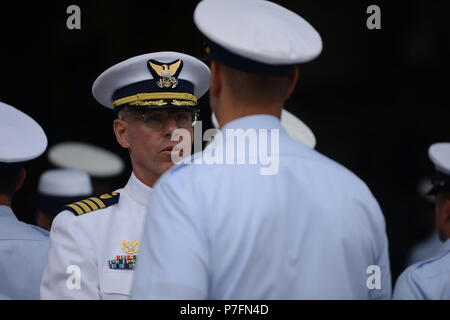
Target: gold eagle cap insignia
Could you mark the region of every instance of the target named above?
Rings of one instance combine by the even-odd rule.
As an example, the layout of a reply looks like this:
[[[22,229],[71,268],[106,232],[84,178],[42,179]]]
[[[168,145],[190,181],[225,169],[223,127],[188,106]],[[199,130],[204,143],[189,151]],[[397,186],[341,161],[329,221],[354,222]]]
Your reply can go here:
[[[180,59],[170,64],[158,64],[151,61],[148,62],[151,69],[161,78],[157,82],[158,87],[163,88],[174,88],[178,85],[178,81],[174,75],[175,75],[182,64],[182,60]]]
[[[122,243],[121,248],[124,253],[129,254],[135,254],[139,251],[140,245],[138,240],[131,241],[129,242],[125,240],[123,240]]]

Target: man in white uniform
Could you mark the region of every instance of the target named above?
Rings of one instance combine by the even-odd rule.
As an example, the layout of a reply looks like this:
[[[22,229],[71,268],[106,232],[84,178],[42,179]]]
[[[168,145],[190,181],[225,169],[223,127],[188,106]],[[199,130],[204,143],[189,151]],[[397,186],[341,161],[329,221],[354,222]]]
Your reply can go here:
[[[114,130],[117,140],[121,146],[129,150],[133,172],[126,186],[114,192],[71,204],[54,219],[51,231],[51,243],[48,263],[41,286],[41,297],[46,299],[126,299],[130,292],[136,258],[141,249],[140,236],[146,210],[153,186],[159,177],[173,165],[172,150],[179,141],[171,141],[172,132],[179,127],[191,131],[196,118],[197,100],[208,91],[210,72],[208,66],[191,56],[175,52],[158,52],[135,57],[111,67],[98,77],[93,86],[93,96],[103,105],[114,110],[118,118],[114,122]]]
[[[20,189],[26,178],[26,171],[24,167],[24,163],[40,156],[45,150],[47,146],[47,138],[41,127],[27,115],[11,106],[0,102],[0,258],[0,299],[31,299],[35,300],[39,299],[39,288],[46,263],[49,244],[48,231],[35,226],[24,223],[18,220],[11,207],[14,193]]]
[[[142,238],[142,250],[136,272],[132,297],[138,299],[377,299],[391,297],[391,280],[384,217],[376,201],[366,185],[349,170],[290,137],[280,123],[281,108],[294,89],[298,78],[297,64],[314,59],[322,50],[321,38],[311,25],[295,13],[268,1],[252,0],[204,0],[199,3],[194,14],[195,24],[208,39],[209,50],[212,57],[210,102],[224,137],[232,132],[245,139],[245,132],[256,132],[257,145],[251,143],[237,149],[232,139],[217,140],[208,147],[202,158],[194,157],[192,164],[184,163],[173,167],[158,181],[148,210]],[[221,149],[229,156],[232,151],[243,153],[244,163],[211,162]],[[279,169],[268,173],[264,160],[251,164],[250,157],[261,159],[269,154],[278,160]],[[236,153],[228,159],[240,158]]]
[[[434,211],[435,197],[429,194],[429,192],[432,187],[431,177],[425,177],[427,178],[422,178],[418,184],[418,192],[423,202],[423,212],[418,212],[422,217],[421,221],[422,221],[428,231],[429,235],[423,240],[412,247],[408,253],[407,262],[407,266],[426,260],[434,256],[439,250],[442,244],[435,226],[435,213]]]
[[[435,224],[441,241],[443,241],[438,251],[431,257],[408,267],[398,278],[395,287],[393,298],[397,300],[450,300],[450,143],[446,143],[436,143],[430,146],[428,151],[429,157],[435,167],[435,174],[432,180],[433,187],[429,192],[436,196],[435,211]]]
[[[50,231],[51,225],[54,218],[66,204],[79,201],[92,196],[92,186],[90,176],[85,172],[74,169],[50,169],[42,173],[39,179],[37,192],[33,199],[33,204],[36,210],[36,222],[38,226],[46,230]]]
[[[49,147],[47,155],[49,162],[57,168],[79,170],[87,173],[91,178],[93,194],[99,194],[106,193],[114,189],[112,185],[114,181],[125,169],[125,161],[118,155],[104,148],[89,143],[78,141],[64,141]]]

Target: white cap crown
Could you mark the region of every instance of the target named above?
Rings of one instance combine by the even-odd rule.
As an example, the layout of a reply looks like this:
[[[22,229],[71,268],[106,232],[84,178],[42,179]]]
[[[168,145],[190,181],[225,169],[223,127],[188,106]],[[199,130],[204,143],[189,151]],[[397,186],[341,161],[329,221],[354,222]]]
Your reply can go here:
[[[90,178],[87,173],[79,170],[67,169],[52,169],[44,172],[39,179],[38,190],[39,193],[50,196],[63,197],[73,197],[86,195],[90,195],[92,192],[92,186]]]
[[[43,130],[39,124],[30,117],[21,111],[7,104],[0,102],[0,162],[7,163],[15,163],[22,162],[34,159],[40,156],[45,150],[47,146],[47,138]]]

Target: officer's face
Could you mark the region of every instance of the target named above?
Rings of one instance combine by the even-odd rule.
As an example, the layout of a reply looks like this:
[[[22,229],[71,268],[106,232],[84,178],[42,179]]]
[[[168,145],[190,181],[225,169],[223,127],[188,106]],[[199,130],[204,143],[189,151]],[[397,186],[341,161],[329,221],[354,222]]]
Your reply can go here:
[[[444,193],[440,193],[436,195],[435,215],[436,221],[436,227],[440,237],[443,242],[449,238],[450,238],[450,194]]]
[[[182,138],[176,141],[171,141],[172,134],[176,128],[182,128],[189,131],[192,144],[193,135],[192,120],[188,121],[193,114],[174,113],[172,112],[166,113],[166,120],[161,120],[161,113],[147,113],[145,118],[143,112],[136,111],[125,114],[122,119],[115,120],[114,125],[114,130],[118,141],[121,146],[129,150],[134,172],[139,176],[146,176],[152,185],[160,176],[174,164],[172,160],[172,148],[181,142]],[[154,124],[160,120],[160,125]]]

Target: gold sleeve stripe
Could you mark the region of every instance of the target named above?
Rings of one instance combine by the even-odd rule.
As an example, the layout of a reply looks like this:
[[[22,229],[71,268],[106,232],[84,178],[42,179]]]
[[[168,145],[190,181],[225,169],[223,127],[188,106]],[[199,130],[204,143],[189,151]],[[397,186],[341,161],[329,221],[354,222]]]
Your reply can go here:
[[[121,105],[135,102],[140,101],[150,100],[171,99],[178,99],[190,101],[197,105],[197,100],[195,96],[189,93],[171,92],[163,93],[165,92],[156,92],[154,93],[143,93],[130,96],[126,97],[113,101],[113,105],[116,107]]]
[[[70,207],[75,210],[78,215],[80,215],[84,213],[84,212],[81,208],[74,204],[70,204],[66,206]]]
[[[92,201],[88,199],[82,201],[87,204],[92,210],[96,210],[100,208]]]
[[[92,209],[81,201],[77,202],[75,204],[81,207],[85,212],[86,213],[90,212],[91,210],[92,212]]]
[[[104,208],[106,207],[104,203],[100,200],[98,198],[92,197],[87,200],[90,200],[96,203],[100,208]]]

